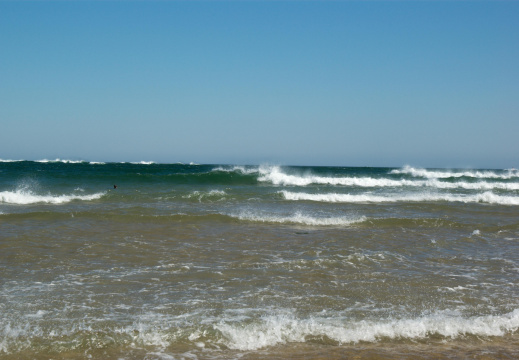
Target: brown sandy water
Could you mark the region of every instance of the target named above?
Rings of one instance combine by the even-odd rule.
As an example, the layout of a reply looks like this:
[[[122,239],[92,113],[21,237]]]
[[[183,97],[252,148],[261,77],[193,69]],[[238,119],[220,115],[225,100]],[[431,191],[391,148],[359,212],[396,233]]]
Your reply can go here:
[[[172,186],[168,181],[158,182],[153,190],[137,181],[117,192],[105,190],[100,199],[76,199],[56,204],[40,201],[27,204],[2,202],[0,220],[0,358],[5,359],[321,359],[511,359],[519,357],[519,211],[516,205],[438,201],[350,202],[288,201],[281,195],[279,185],[249,183],[249,177],[237,185],[193,184]],[[333,187],[334,191],[371,197],[365,189]],[[328,194],[332,189],[303,187],[305,192]],[[328,178],[348,177],[347,171]],[[514,191],[504,195],[514,200]]]

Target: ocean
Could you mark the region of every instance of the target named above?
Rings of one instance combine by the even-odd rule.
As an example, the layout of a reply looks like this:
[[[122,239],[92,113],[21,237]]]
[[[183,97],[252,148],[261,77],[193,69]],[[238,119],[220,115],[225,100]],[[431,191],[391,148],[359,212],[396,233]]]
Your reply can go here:
[[[519,171],[515,169],[428,169],[406,166],[402,168],[261,166],[91,162],[59,160],[32,161],[0,160],[0,359],[504,359],[519,358]]]

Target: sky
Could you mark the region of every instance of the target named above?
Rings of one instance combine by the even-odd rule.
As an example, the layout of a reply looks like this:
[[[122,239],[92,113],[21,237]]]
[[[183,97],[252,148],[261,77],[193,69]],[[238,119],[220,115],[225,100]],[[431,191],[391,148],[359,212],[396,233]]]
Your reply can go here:
[[[519,1],[0,1],[0,159],[64,159],[94,161],[138,161],[235,164],[326,165],[335,166],[399,166],[501,168],[519,168]]]

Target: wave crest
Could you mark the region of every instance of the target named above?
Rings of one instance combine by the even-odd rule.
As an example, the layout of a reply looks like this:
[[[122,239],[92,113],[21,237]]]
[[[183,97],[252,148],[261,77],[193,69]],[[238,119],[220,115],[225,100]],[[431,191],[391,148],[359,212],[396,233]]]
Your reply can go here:
[[[480,171],[476,170],[469,170],[465,171],[459,170],[434,170],[430,169],[416,168],[410,166],[406,166],[401,169],[395,169],[389,172],[392,174],[403,174],[410,175],[414,177],[429,178],[449,178],[464,177],[479,178],[502,179],[510,179],[519,177],[519,170],[515,169],[509,169],[498,172],[489,170]]]
[[[70,160],[55,158],[57,159],[51,160],[47,159],[35,160],[35,162],[44,163],[56,163],[60,162],[61,163],[72,164],[85,163],[85,161],[83,160]]]
[[[35,194],[29,190],[21,189],[23,190],[10,191],[6,191],[0,192],[0,202],[3,203],[25,205],[40,203],[56,204],[60,204],[67,203],[74,200],[81,200],[85,201],[94,200],[101,198],[106,193],[99,193],[88,195],[51,195],[53,194],[41,195]]]
[[[437,180],[441,177],[432,177],[431,179],[423,180],[396,179],[364,177],[348,177],[318,176],[310,173],[304,174],[288,174],[281,168],[276,166],[274,167],[263,167],[258,170],[259,174],[258,181],[272,183],[273,185],[290,186],[324,185],[339,186],[362,187],[369,187],[373,188],[380,187],[425,187],[441,189],[491,190],[519,190],[519,183],[487,182],[483,181],[475,182],[467,182],[463,181],[455,182],[449,182]]]
[[[182,197],[185,199],[198,199],[198,201],[202,201],[203,199],[216,200],[221,200],[227,195],[225,191],[221,190],[211,190],[206,192],[202,191],[194,191]]]
[[[290,342],[306,342],[307,338],[326,337],[341,344],[364,342],[376,342],[385,338],[395,339],[400,338],[413,340],[426,338],[432,336],[439,336],[452,339],[467,335],[488,337],[489,336],[502,336],[519,330],[519,308],[507,314],[470,317],[465,317],[447,312],[440,312],[427,316],[405,319],[389,319],[385,321],[360,321],[348,323],[345,319],[334,319],[314,317],[307,319],[299,319],[289,315],[272,315],[262,318],[260,322],[246,325],[230,323],[221,323],[214,326],[223,334],[225,344],[231,349],[244,350],[255,350],[269,346],[273,346]]]
[[[392,195],[385,196],[366,194],[358,195],[333,193],[319,194],[302,193],[296,192],[282,191],[280,192],[286,200],[300,201],[298,200],[338,203],[376,203],[399,202],[437,202],[441,201],[452,202],[475,203],[485,203],[503,205],[519,205],[519,197],[511,196],[503,196],[494,194],[490,192],[480,193],[482,194],[466,195],[434,194],[429,194],[425,193],[412,195],[413,194]]]
[[[301,214],[303,213],[297,213],[288,216],[260,214],[251,212],[244,212],[229,216],[242,220],[256,222],[289,224],[296,224],[314,226],[348,226],[357,223],[364,222],[367,218],[363,216],[355,218],[349,217],[317,217]]]

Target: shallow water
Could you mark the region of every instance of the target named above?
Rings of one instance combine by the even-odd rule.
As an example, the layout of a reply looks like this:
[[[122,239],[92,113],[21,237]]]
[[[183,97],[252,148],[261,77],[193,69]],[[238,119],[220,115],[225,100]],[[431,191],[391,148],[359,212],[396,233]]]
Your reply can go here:
[[[519,356],[519,173],[515,170],[476,170],[286,167],[269,166],[255,167],[167,164],[104,164],[24,161],[0,163],[0,357],[8,359],[72,359],[76,358],[113,359],[215,359],[426,358],[515,358]]]

